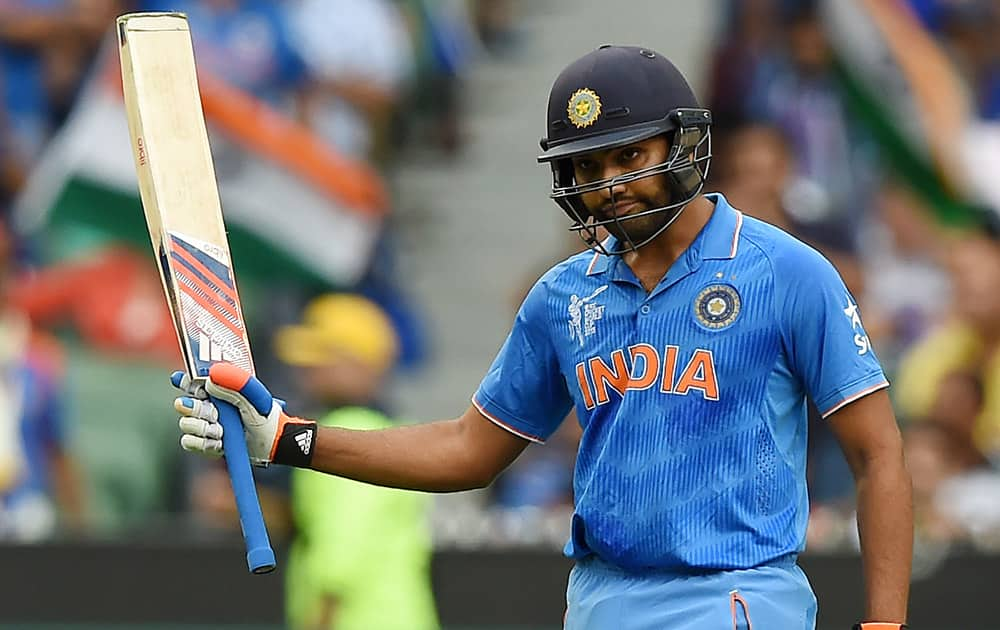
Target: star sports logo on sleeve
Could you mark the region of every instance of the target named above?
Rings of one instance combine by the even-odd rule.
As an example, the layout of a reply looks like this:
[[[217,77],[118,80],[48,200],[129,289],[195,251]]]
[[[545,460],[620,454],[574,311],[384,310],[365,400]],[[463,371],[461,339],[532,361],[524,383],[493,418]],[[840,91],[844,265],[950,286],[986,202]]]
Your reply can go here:
[[[850,320],[852,328],[854,332],[854,343],[858,348],[858,355],[864,355],[868,353],[871,348],[871,343],[863,327],[858,309],[858,307],[849,294],[846,297],[847,301],[847,305],[843,310],[844,315]]]

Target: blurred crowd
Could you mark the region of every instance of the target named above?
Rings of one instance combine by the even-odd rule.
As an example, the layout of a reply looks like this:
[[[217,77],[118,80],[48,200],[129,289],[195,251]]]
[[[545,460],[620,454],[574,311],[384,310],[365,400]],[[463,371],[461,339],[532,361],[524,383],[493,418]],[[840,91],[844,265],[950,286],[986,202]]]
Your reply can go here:
[[[385,381],[400,369],[418,369],[427,352],[422,319],[399,282],[394,260],[393,173],[405,159],[455,160],[464,140],[461,81],[482,57],[504,58],[519,45],[519,2],[499,0],[0,0],[0,285],[5,299],[0,324],[0,539],[38,540],[60,535],[121,536],[156,531],[157,519],[189,522],[192,535],[235,526],[223,469],[179,456],[164,366],[178,365],[176,343],[148,250],[82,223],[41,230],[22,229],[17,213],[34,174],[60,150],[59,136],[100,80],[115,16],[128,11],[171,9],[189,14],[200,71],[237,89],[319,143],[342,163],[363,165],[388,192],[376,240],[358,276],[346,283],[305,280],[269,286],[266,305],[252,279],[244,284],[259,372],[296,407],[341,426],[375,427],[397,422],[382,396]],[[1000,157],[1000,6],[988,0],[829,1],[817,0],[728,0],[706,59],[703,98],[715,115],[710,189],[722,191],[735,207],[796,234],[833,260],[859,304],[867,339],[886,367],[914,481],[918,542],[1000,548],[1000,472],[1000,185],[993,174]],[[330,495],[332,504],[367,504],[384,515],[369,526],[416,557],[426,553],[429,533],[415,525],[408,534],[380,529],[388,520],[417,524],[424,505],[392,492],[360,498],[351,486],[327,486],[307,475],[270,470],[260,475],[262,501],[274,536],[294,537],[319,519],[337,523],[336,515],[309,513],[295,492]],[[511,513],[563,514],[572,501],[572,469],[579,426],[571,419],[546,447],[532,446],[489,491],[488,504]],[[812,512],[810,550],[850,549],[855,543],[851,474],[830,431],[816,416],[810,420],[809,468]],[[338,524],[352,548],[363,549],[364,520]],[[425,594],[416,589],[411,600],[418,609]],[[669,42],[649,42],[668,53]]]
[[[197,532],[213,521],[230,530],[225,478],[218,469],[180,457],[169,409],[161,406],[171,396],[163,375],[180,364],[176,342],[142,224],[126,225],[140,214],[130,157],[122,163],[114,140],[123,132],[121,112],[114,112],[114,130],[93,117],[116,93],[102,89],[118,75],[113,20],[125,12],[169,10],[188,14],[224,204],[229,173],[270,148],[279,166],[253,172],[261,186],[273,188],[288,164],[314,187],[307,201],[346,218],[339,224],[305,223],[299,228],[348,251],[355,246],[363,259],[346,267],[335,256],[299,275],[258,277],[252,258],[239,276],[258,370],[299,405],[322,413],[330,410],[281,358],[272,336],[275,328],[301,320],[315,297],[336,293],[364,300],[391,321],[395,341],[387,371],[418,368],[426,355],[423,317],[396,279],[393,171],[406,154],[447,163],[460,153],[465,136],[459,89],[470,68],[482,58],[503,59],[517,44],[518,13],[514,2],[467,0],[11,0],[0,2],[0,269],[4,299],[0,329],[0,539],[34,541],[61,535],[134,536],[189,519]],[[262,499],[280,539],[290,510],[290,480],[279,472],[262,474]],[[311,171],[287,155],[304,147],[341,172],[339,179]],[[261,263],[324,257],[320,252],[264,251]],[[330,230],[349,221],[374,235],[370,242]],[[226,119],[235,112],[252,120],[249,131]],[[117,192],[99,178],[128,182]],[[241,227],[229,225],[235,252]],[[128,213],[116,216],[111,209],[124,200]],[[257,248],[268,239],[256,234],[249,247]],[[216,93],[230,101],[219,113]],[[379,395],[363,402],[379,408]]]
[[[819,249],[838,267],[860,307],[868,340],[856,339],[860,349],[869,342],[879,356],[893,385],[890,391],[904,435],[907,460],[913,476],[918,546],[943,544],[996,548],[1000,521],[993,498],[1000,487],[1000,438],[998,350],[1000,339],[1000,234],[997,229],[1000,204],[968,172],[989,170],[989,163],[969,157],[990,155],[983,141],[998,124],[997,85],[1000,73],[1000,5],[977,0],[833,3],[781,0],[731,2],[711,57],[707,99],[715,115],[713,187],[724,192],[735,206],[787,230]],[[819,417],[810,420],[809,465],[812,514],[809,550],[848,548],[856,544],[851,475],[832,435]]]
[[[229,230],[258,373],[302,413],[331,425],[371,430],[398,422],[386,407],[385,382],[396,371],[419,368],[427,353],[422,315],[397,279],[394,174],[401,159],[453,161],[466,141],[459,89],[470,68],[484,58],[504,59],[517,45],[517,3],[494,0],[0,0],[0,403],[0,541],[35,542],[61,537],[236,539],[240,530],[223,464],[181,455],[165,376],[182,363],[141,218],[117,75],[116,15],[138,11],[179,11],[188,15],[218,178]],[[288,623],[295,628],[438,628],[428,575],[431,544],[426,496],[360,485],[305,471],[270,469],[257,474],[260,499],[273,541],[290,549],[286,570]]]

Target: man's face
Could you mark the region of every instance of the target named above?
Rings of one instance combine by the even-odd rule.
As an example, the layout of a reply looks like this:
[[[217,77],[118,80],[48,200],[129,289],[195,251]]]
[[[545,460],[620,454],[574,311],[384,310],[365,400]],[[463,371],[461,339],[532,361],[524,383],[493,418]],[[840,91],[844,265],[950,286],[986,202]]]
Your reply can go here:
[[[325,364],[300,369],[299,376],[300,385],[313,402],[329,406],[354,405],[368,405],[375,399],[382,385],[384,372],[346,352],[335,350],[331,350]]]
[[[628,216],[668,205],[671,199],[664,175],[660,174],[617,185],[581,195],[581,199],[590,214],[599,222],[616,217],[622,221],[606,224],[607,230],[620,241],[643,242],[655,234],[669,217],[663,212],[633,219],[621,220]],[[664,135],[621,147],[590,153],[572,158],[576,184],[586,184],[611,178],[641,169],[658,165],[666,161],[669,149],[668,141]]]
[[[1000,332],[1000,292],[996,291],[1000,283],[1000,245],[985,236],[975,235],[961,240],[949,252],[949,259],[956,309],[961,316],[984,334],[992,336]]]

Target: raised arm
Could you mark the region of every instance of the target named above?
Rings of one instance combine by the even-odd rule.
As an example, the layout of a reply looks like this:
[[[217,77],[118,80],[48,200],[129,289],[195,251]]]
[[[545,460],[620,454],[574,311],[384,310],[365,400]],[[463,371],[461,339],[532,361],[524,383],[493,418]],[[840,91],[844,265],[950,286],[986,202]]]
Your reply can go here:
[[[471,405],[460,418],[374,431],[355,431],[337,428],[320,428],[311,465],[313,469],[347,478],[383,486],[435,492],[449,492],[485,487],[525,449],[529,442],[501,428],[485,418],[475,407]]]
[[[217,411],[207,396],[230,402],[240,411],[251,461],[259,466],[274,463],[310,468],[363,482],[401,488],[437,492],[458,491],[486,486],[527,447],[530,441],[542,441],[562,423],[572,403],[549,332],[546,285],[540,280],[530,291],[516,317],[511,331],[477,390],[474,403],[460,418],[369,432],[320,427],[314,421],[289,416],[258,379],[230,363],[213,364],[205,386],[193,386],[181,372],[174,375],[174,384],[189,394],[176,400],[175,407],[180,414],[181,444],[187,450],[221,454],[222,426],[216,421]]]
[[[958,139],[969,123],[971,108],[967,89],[955,67],[941,47],[923,27],[903,2],[878,0],[863,0],[862,5],[881,33],[895,61],[906,80],[921,113],[923,128],[934,159],[938,166],[951,181],[957,183],[964,182],[960,158],[955,153],[959,144]]]
[[[205,392],[234,404],[240,411],[246,433],[248,450],[252,461],[259,466],[274,463],[303,467],[377,485],[433,492],[462,491],[486,486],[523,451],[529,442],[494,424],[471,405],[460,418],[415,425],[368,431],[318,426],[314,421],[287,415],[281,405],[257,379],[230,364],[216,364],[210,374],[211,379],[204,388],[191,385],[181,373],[175,374],[174,383],[189,395],[176,399],[175,408],[180,412],[181,444],[186,450],[218,455],[222,453],[222,429],[214,406],[205,399]]]

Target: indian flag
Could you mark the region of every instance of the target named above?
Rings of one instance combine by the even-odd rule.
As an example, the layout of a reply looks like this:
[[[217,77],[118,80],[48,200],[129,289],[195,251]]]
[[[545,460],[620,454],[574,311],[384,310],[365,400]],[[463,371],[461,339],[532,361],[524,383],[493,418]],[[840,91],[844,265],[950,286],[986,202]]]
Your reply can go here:
[[[388,202],[383,181],[369,166],[340,156],[303,127],[259,101],[217,79],[203,75],[199,76],[203,103],[234,262],[239,276],[267,281],[299,282],[328,287],[349,287],[358,281],[368,266]],[[46,150],[14,208],[15,229],[28,235],[44,233],[50,240],[63,233],[86,232],[132,242],[148,250],[149,237],[140,203],[117,62],[112,54],[104,54],[100,68],[83,93],[70,118]]]
[[[835,54],[837,75],[848,106],[879,145],[883,161],[892,173],[918,194],[943,223],[956,226],[976,224],[982,220],[982,213],[968,202],[945,182],[933,159],[917,101],[892,48],[885,40],[865,5],[860,1],[822,0],[823,22]]]

